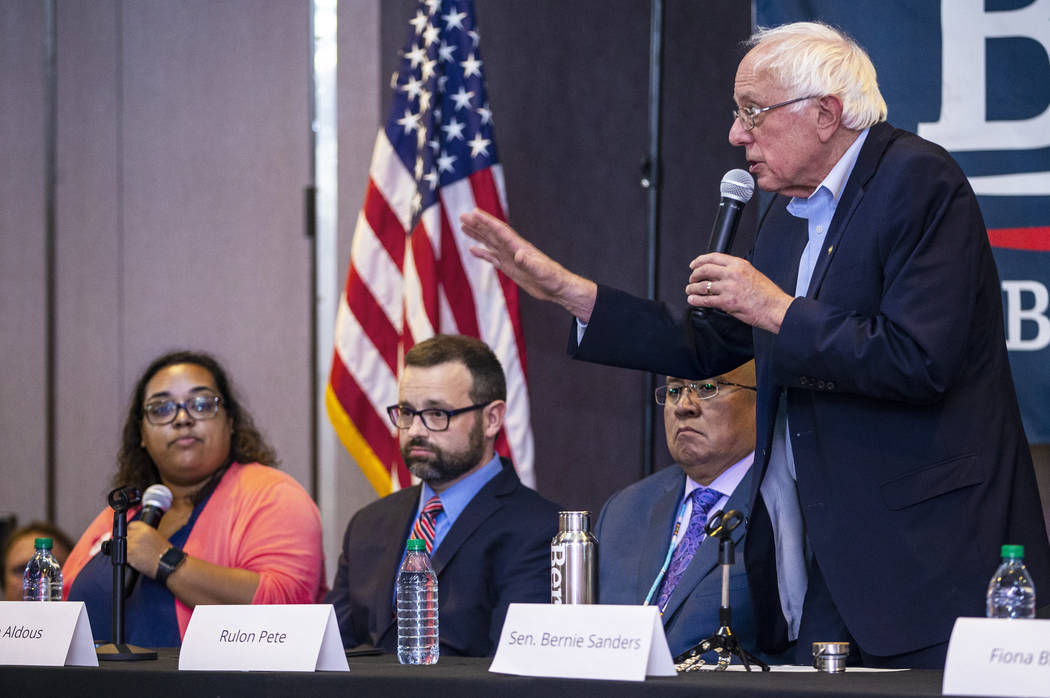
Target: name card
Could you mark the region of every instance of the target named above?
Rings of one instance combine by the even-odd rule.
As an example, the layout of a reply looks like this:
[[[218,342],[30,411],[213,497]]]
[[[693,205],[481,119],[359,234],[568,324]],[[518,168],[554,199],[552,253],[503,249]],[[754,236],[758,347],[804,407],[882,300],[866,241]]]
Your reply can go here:
[[[329,604],[310,605],[200,605],[195,608],[184,636],[179,658],[179,670],[303,671],[349,671],[333,606]]]
[[[943,695],[965,695],[1050,697],[1050,620],[1019,619],[958,618],[950,638],[942,686]]]
[[[83,602],[0,602],[0,664],[47,666],[98,666],[89,620]]]
[[[647,676],[672,676],[676,673],[656,606],[607,605],[510,604],[495,656],[490,668],[492,672],[545,677],[600,679],[641,681]]]

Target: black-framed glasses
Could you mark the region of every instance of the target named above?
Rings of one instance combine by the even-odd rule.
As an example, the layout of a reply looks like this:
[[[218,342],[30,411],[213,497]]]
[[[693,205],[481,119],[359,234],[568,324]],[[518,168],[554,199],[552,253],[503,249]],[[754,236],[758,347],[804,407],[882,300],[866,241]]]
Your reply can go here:
[[[739,108],[733,111],[733,117],[740,120],[745,131],[751,131],[756,127],[755,117],[763,113],[785,106],[813,98],[819,97],[819,95],[809,95],[811,96],[800,97],[762,108],[754,107]]]
[[[387,412],[391,421],[397,429],[406,430],[411,428],[415,416],[419,416],[425,428],[431,431],[444,431],[448,429],[452,417],[471,411],[481,409],[492,403],[491,401],[452,410],[448,410],[437,408],[427,408],[420,410],[415,410],[411,408],[398,405],[387,406]]]
[[[184,409],[191,418],[199,420],[207,420],[215,417],[218,413],[223,401],[220,396],[212,394],[203,394],[194,396],[182,402],[171,400],[159,400],[146,403],[143,408],[146,419],[151,424],[158,426],[166,425],[174,421],[180,411]]]
[[[719,380],[711,381],[665,384],[655,389],[655,400],[658,405],[672,404],[676,406],[686,391],[690,392],[699,399],[704,400],[716,397],[719,393],[719,386],[728,386],[757,391],[757,387]]]

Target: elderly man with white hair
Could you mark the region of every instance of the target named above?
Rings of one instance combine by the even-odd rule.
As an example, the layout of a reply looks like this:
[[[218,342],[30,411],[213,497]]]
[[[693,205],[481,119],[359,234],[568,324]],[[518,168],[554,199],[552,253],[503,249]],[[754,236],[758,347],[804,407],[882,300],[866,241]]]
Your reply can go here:
[[[693,259],[686,291],[689,305],[721,311],[674,319],[666,308],[572,274],[498,221],[476,212],[464,216],[464,229],[482,244],[474,253],[496,264],[530,294],[562,304],[581,324],[570,336],[570,352],[579,359],[691,378],[716,375],[755,357],[758,381],[753,503],[745,553],[761,645],[769,652],[796,641],[796,662],[806,663],[812,641],[850,640],[855,662],[882,667],[942,667],[955,618],[983,614],[985,590],[1005,543],[1023,544],[1037,591],[1050,589],[1050,553],[1036,483],[1007,359],[998,276],[976,197],[959,166],[941,147],[888,125],[872,61],[850,37],[821,23],[797,23],[756,32],[736,73],[730,142],[741,147],[759,187],[775,195],[761,214],[754,247],[748,260],[714,252]]]

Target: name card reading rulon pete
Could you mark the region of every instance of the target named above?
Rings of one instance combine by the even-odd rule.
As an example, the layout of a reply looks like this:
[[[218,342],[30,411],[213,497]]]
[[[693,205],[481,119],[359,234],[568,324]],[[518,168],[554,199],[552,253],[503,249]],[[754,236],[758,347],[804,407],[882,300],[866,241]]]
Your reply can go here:
[[[179,670],[349,671],[333,606],[328,604],[310,605],[198,605],[191,616],[179,655]]]
[[[98,666],[89,620],[83,602],[0,602],[0,664],[47,666]]]
[[[647,676],[676,676],[657,607],[652,606],[608,605],[522,604],[510,604],[495,656],[490,668],[491,672],[544,677],[605,679],[642,681]]]
[[[955,624],[949,643],[942,685],[943,695],[1017,696],[1050,698],[1050,620],[1020,619],[958,618]]]

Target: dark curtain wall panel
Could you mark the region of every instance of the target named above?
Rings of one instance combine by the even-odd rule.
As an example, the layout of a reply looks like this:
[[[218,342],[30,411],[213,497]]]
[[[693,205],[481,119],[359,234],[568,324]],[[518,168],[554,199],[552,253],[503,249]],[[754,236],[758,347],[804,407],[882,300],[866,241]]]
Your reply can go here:
[[[685,308],[684,289],[689,275],[688,262],[706,250],[719,199],[719,182],[727,170],[746,167],[743,149],[730,146],[727,135],[732,124],[733,86],[736,65],[746,52],[741,44],[752,32],[749,5],[736,0],[707,1],[673,0],[666,3],[665,56],[663,115],[664,159],[662,243],[658,292],[661,298]],[[735,254],[745,256],[751,248],[758,206],[757,197],[745,209],[733,248]]]
[[[511,223],[524,235],[574,271],[642,295],[646,289],[646,192],[640,185],[640,166],[648,147],[650,4],[636,0],[531,0],[527,2],[476,0],[482,55],[500,156],[505,171]],[[733,76],[739,55],[737,45],[750,32],[750,3],[677,0],[666,3],[663,216],[659,293],[676,306],[683,305],[687,260],[705,250],[718,198],[718,182],[724,172],[744,161],[727,143]],[[522,298],[539,491],[565,506],[596,511],[610,494],[642,476],[645,379],[641,373],[574,362],[564,352],[571,320],[559,307]],[[382,3],[382,84],[387,85],[417,3],[403,0]],[[659,417],[656,426],[658,467],[669,463]],[[382,120],[389,106],[389,96],[382,100]]]

